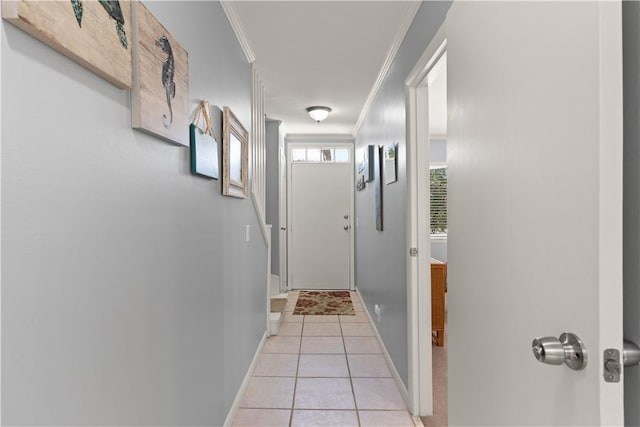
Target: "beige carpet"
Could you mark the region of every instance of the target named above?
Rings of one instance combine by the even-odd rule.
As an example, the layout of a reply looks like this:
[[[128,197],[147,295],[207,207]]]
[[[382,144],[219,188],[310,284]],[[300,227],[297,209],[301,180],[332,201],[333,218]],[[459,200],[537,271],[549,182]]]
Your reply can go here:
[[[434,415],[429,417],[421,417],[423,423],[425,427],[444,427],[448,426],[448,378],[447,355],[447,351],[446,347],[438,347],[433,345],[433,369]]]
[[[287,298],[271,298],[271,312],[274,313],[281,313],[285,311],[285,307],[287,302]]]
[[[349,291],[300,291],[297,300],[293,315],[355,315],[355,312]]]

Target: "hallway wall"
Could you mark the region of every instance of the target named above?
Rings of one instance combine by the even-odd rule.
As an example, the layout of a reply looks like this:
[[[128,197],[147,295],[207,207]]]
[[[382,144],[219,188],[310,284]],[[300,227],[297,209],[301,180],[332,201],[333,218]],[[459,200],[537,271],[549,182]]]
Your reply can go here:
[[[266,188],[265,211],[266,223],[272,225],[271,234],[271,274],[280,276],[280,208],[279,157],[279,142],[280,134],[279,130],[281,122],[280,120],[267,119],[265,124],[266,170]]]
[[[399,50],[391,68],[368,113],[356,137],[356,162],[361,159],[366,145],[387,145],[395,142],[399,143],[398,154],[397,182],[383,187],[384,232],[376,232],[375,207],[375,192],[373,182],[362,191],[356,193],[355,200],[357,222],[356,235],[356,284],[361,293],[370,313],[374,313],[373,304],[380,304],[383,308],[381,321],[375,324],[396,367],[406,385],[408,373],[407,332],[406,258],[408,249],[406,241],[406,166],[405,113],[404,81],[443,22],[451,2],[447,1],[423,2]]]
[[[188,148],[178,147],[131,129],[129,92],[120,90],[3,20],[2,33],[2,425],[222,425],[265,330],[266,248],[251,201],[220,196],[220,182],[191,176]],[[229,105],[246,128],[250,129],[251,71],[219,2],[146,1],[147,6],[189,53],[191,107],[204,97],[217,106]],[[246,224],[252,226],[251,242],[244,242]]]
[[[623,2],[624,108],[624,231],[623,264],[624,290],[624,337],[640,344],[640,265],[637,261],[640,257],[640,195],[638,191],[640,183],[640,4],[636,2]],[[638,404],[640,397],[640,376],[639,367],[624,370],[625,398],[625,426],[640,426],[640,408]]]

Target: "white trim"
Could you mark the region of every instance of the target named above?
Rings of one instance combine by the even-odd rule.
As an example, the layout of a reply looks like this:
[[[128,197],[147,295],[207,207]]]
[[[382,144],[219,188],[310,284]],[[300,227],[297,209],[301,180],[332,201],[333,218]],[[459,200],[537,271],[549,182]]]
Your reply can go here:
[[[395,365],[378,331],[374,321],[369,312],[366,305],[361,293],[360,293],[359,289],[355,289],[362,303],[363,309],[366,314],[370,324],[373,330],[382,350],[383,355],[390,369],[394,379],[396,382],[402,396],[405,401],[405,403],[409,404],[409,396],[407,388],[395,366]]]
[[[223,426],[231,426],[233,422],[242,399],[245,393],[258,361],[260,355],[266,342],[268,334],[267,331],[265,331],[255,353],[251,363],[248,368],[247,372],[233,402],[225,420]]]
[[[446,28],[444,23],[435,34],[431,42],[425,50],[408,76],[405,80],[405,86],[417,87],[419,83],[423,81],[431,68],[435,65],[440,58],[446,51]],[[438,137],[434,137],[434,139],[446,139],[446,135],[438,135]]]
[[[428,86],[426,82],[430,70],[435,66],[446,51],[445,23],[437,32],[405,81],[405,93],[407,117],[406,131],[407,139],[407,224],[406,235],[408,244],[406,261],[407,274],[408,376],[408,405],[414,416],[427,416],[433,414],[432,361],[431,334],[431,284],[429,267],[431,254],[431,238],[419,230],[428,229],[429,205],[429,187],[423,183],[428,183],[428,169],[421,166],[429,164],[430,159],[429,144],[430,144],[428,118]],[[418,248],[418,257],[409,257],[409,248]]]
[[[235,34],[238,41],[247,60],[250,64],[255,62],[255,55],[247,37],[243,26],[239,18],[232,1],[219,1]]]
[[[287,249],[288,251],[287,230],[287,161],[286,144],[284,135],[279,132],[279,146],[278,150],[279,156],[278,164],[279,170],[279,224],[280,228],[279,233],[279,260],[280,292],[283,293],[288,290],[288,270]]]
[[[266,230],[269,237],[267,245],[266,275],[266,288],[267,293],[266,310],[266,318],[267,332],[268,336],[271,336],[271,294],[270,296],[271,288],[271,263],[272,255],[271,238],[271,234],[272,224],[266,225]]]
[[[399,30],[388,52],[385,60],[379,71],[377,78],[362,108],[358,119],[352,131],[353,136],[356,136],[366,117],[371,106],[387,75],[402,43],[422,3],[423,2],[414,2],[411,6],[406,18],[404,24]]]
[[[263,215],[259,202],[255,193],[251,191],[251,197],[257,218],[263,238],[264,242],[267,247],[270,246],[270,230],[271,224],[265,224],[263,220],[262,221]]]
[[[606,348],[622,348],[623,340],[623,269],[622,265],[623,223],[623,64],[622,41],[622,13],[620,1],[598,2],[599,14],[599,46],[600,54],[599,91],[600,95],[599,128],[599,272],[599,348],[593,360],[596,364]],[[603,363],[599,363],[600,425],[624,425],[624,380],[617,383],[605,383],[603,377]]]
[[[266,206],[266,124],[264,110],[264,88],[254,63],[251,67],[252,77],[251,118],[251,124],[252,130],[250,139],[251,143],[249,152],[250,156],[250,187],[258,202],[260,217],[260,221],[266,222],[265,212]]]

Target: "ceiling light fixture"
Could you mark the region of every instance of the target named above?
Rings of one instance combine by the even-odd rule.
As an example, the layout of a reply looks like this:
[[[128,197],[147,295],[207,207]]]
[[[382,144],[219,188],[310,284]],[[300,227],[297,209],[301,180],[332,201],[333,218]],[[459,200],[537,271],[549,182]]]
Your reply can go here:
[[[331,108],[324,106],[313,106],[306,108],[306,110],[311,118],[318,123],[326,119],[332,110]]]

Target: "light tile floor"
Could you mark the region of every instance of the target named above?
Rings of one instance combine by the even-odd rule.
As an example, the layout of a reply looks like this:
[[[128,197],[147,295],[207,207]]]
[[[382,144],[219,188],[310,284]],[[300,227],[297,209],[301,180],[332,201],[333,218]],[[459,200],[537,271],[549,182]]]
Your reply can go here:
[[[278,335],[268,339],[261,354],[232,426],[321,426],[344,427],[350,426],[413,427],[421,423],[414,424],[385,360],[376,337],[356,293],[352,293],[356,316],[300,316],[292,314],[298,292],[293,290],[289,295],[285,316]]]

